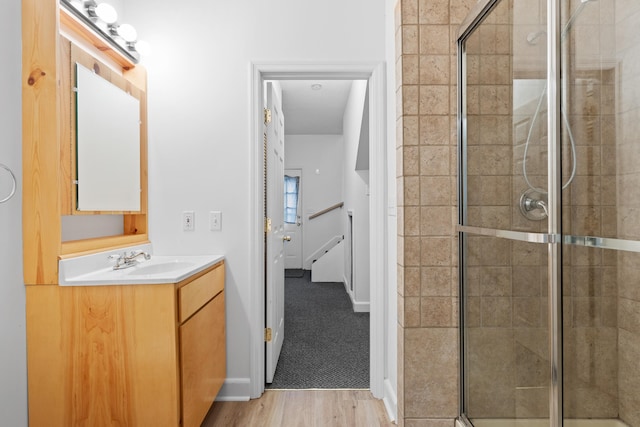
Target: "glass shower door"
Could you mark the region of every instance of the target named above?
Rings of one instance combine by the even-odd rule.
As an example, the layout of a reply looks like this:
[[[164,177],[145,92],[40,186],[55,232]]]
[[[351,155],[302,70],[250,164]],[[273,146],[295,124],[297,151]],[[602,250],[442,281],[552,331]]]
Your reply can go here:
[[[549,392],[551,388],[548,273],[549,231],[547,189],[548,185],[547,98],[546,1],[485,1],[478,21],[459,42],[461,78],[460,108],[462,141],[460,153],[460,230],[462,369],[461,379],[463,420],[477,426],[511,426],[526,420],[536,426],[550,426]]]
[[[563,167],[563,180],[569,183],[563,193],[563,275],[564,417],[574,425],[581,426],[589,419],[599,419],[604,427],[640,426],[640,273],[640,90],[640,2],[616,0],[567,2],[562,11],[564,26],[562,94],[569,124],[563,133],[564,147],[574,147],[576,171]],[[565,157],[574,155],[567,148]]]
[[[640,427],[640,210],[640,31],[640,2],[625,0],[481,0],[459,35],[459,200],[461,356],[461,421],[467,425],[501,427],[571,426]]]

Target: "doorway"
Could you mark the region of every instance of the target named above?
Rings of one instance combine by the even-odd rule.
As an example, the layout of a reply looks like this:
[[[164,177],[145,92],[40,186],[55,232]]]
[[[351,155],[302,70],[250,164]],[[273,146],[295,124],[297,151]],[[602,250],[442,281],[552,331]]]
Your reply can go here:
[[[251,263],[254,267],[251,273],[254,288],[249,309],[252,335],[251,340],[251,383],[252,397],[257,398],[264,392],[265,365],[264,342],[265,296],[264,285],[264,224],[263,207],[265,202],[263,190],[263,123],[262,116],[263,94],[262,90],[265,80],[303,79],[308,80],[352,80],[367,79],[370,90],[368,104],[372,119],[369,124],[370,146],[370,184],[369,188],[370,228],[370,345],[370,386],[372,394],[379,398],[383,397],[384,368],[385,364],[384,333],[384,280],[387,262],[386,245],[386,160],[384,104],[384,65],[367,63],[361,64],[262,64],[253,63],[252,68],[252,133],[250,153],[252,160],[252,186],[251,190],[252,222]]]
[[[284,226],[285,233],[290,239],[285,246],[285,271],[289,270],[303,270],[303,241],[302,218],[302,199],[303,195],[301,191],[303,186],[302,175],[302,169],[298,168],[294,169],[285,169],[285,176],[284,183],[285,195],[284,207],[285,211]],[[296,271],[296,276],[299,276]]]
[[[368,153],[368,110],[366,106],[367,80],[280,80],[267,82],[267,87],[278,88],[274,98],[282,100],[281,108],[284,124],[285,202],[284,241],[276,239],[278,246],[288,252],[295,252],[300,231],[303,237],[304,270],[291,270],[290,257],[285,256],[285,278],[282,292],[275,288],[281,283],[272,276],[278,269],[276,263],[268,263],[266,272],[267,314],[280,307],[278,295],[283,295],[283,330],[277,320],[268,315],[265,327],[272,331],[272,339],[283,335],[284,341],[279,354],[273,354],[274,347],[267,342],[267,389],[369,388],[369,253],[368,159],[358,162],[358,153]],[[348,227],[347,212],[350,208],[360,213],[356,218],[360,238],[355,244],[358,255],[359,282],[354,285],[356,292],[351,292],[346,270],[349,263],[345,239]],[[273,185],[267,185],[267,208],[282,209],[278,194],[268,193]],[[298,210],[299,188],[302,187],[302,202]],[[276,171],[267,169],[267,180]],[[278,224],[272,220],[272,236]],[[272,151],[267,140],[268,153]],[[273,120],[267,127],[275,125]]]

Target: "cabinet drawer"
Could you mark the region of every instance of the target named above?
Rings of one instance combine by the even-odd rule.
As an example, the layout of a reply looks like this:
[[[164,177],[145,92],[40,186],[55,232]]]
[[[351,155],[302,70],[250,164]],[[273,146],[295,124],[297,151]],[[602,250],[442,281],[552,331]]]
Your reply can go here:
[[[179,301],[179,322],[181,323],[186,320],[216,295],[224,289],[224,264],[221,264],[211,271],[187,284],[178,289]]]

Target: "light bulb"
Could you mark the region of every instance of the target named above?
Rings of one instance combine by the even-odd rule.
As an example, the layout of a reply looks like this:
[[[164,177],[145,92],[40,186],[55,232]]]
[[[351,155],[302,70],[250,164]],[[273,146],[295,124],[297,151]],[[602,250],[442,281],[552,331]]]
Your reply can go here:
[[[101,3],[95,8],[95,12],[98,17],[108,25],[114,24],[117,20],[117,12],[114,7],[106,3]]]
[[[136,42],[135,46],[135,50],[141,55],[146,57],[151,56],[151,47],[149,43],[143,40],[140,40]]]
[[[117,29],[117,34],[126,42],[131,43],[136,41],[137,37],[137,32],[133,26],[128,24],[121,24]]]

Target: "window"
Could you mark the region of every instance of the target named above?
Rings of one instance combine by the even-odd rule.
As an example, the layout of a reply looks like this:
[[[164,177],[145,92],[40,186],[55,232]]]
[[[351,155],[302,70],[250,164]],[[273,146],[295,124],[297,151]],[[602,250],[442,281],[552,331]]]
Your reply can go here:
[[[298,192],[299,194],[299,177],[294,177],[285,175],[284,180],[284,219],[285,223],[293,224],[297,223]]]

